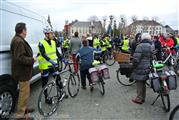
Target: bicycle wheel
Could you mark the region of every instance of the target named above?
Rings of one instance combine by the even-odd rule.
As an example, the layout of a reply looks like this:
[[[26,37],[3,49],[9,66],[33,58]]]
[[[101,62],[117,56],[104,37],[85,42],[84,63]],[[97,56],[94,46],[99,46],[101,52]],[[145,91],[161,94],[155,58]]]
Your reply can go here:
[[[48,84],[41,90],[38,100],[38,109],[40,114],[46,117],[50,116],[55,112],[56,112],[59,102],[58,98],[59,99],[58,95],[59,97],[58,93],[59,94],[57,90],[57,86],[56,86],[55,82],[52,82]],[[51,100],[51,103],[48,103],[47,101],[47,97],[50,102]]]
[[[135,80],[130,82],[128,77],[124,76],[126,75],[121,75],[120,73],[120,69],[119,69],[115,72],[117,72],[117,79],[119,83],[125,86],[130,86],[134,84],[135,82]]]
[[[177,105],[172,111],[170,114],[169,120],[179,120],[179,105]]]
[[[114,58],[112,54],[106,54],[104,55],[104,59],[105,63],[109,66],[112,66],[115,62]]]
[[[98,85],[100,92],[102,96],[105,94],[105,90],[104,85],[102,77],[101,80],[98,81]]]
[[[71,97],[76,97],[79,92],[80,86],[80,79],[78,73],[77,75],[71,74],[68,80],[68,92]]]
[[[169,112],[170,110],[170,99],[169,94],[160,93],[162,101],[163,107],[165,111],[165,112]]]

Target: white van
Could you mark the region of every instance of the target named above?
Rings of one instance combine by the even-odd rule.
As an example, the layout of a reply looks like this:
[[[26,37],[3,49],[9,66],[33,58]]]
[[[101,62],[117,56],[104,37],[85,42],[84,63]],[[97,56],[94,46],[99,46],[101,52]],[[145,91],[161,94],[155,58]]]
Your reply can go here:
[[[0,53],[0,119],[2,118],[1,117],[8,116],[14,109],[14,108],[16,101],[18,91],[17,88],[17,84],[11,77],[11,63],[10,50],[10,46],[11,40],[15,34],[15,26],[18,22],[22,22],[26,23],[27,29],[27,37],[26,39],[32,48],[33,50],[34,56],[36,56],[38,51],[37,46],[40,39],[44,38],[43,32],[43,28],[48,25],[45,19],[40,15],[36,13],[25,8],[23,8],[17,5],[16,4],[1,0],[0,3]],[[38,80],[39,80],[40,76],[40,74],[38,68],[38,63],[34,64],[33,76],[30,82],[33,83]]]

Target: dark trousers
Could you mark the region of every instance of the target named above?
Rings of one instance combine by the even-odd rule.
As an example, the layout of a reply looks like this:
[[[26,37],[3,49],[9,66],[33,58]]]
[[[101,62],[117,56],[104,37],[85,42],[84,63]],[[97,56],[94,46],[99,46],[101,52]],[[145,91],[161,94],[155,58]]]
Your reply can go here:
[[[86,70],[85,70],[80,70],[81,82],[81,84],[84,88],[86,85],[86,77],[88,80],[90,85],[92,82],[90,76],[90,74],[87,68]]]
[[[42,88],[47,85],[49,78],[50,74],[51,75],[54,77],[55,77],[55,73],[56,71],[54,69],[50,68],[51,69],[43,70],[41,75],[42,77]],[[56,80],[56,84],[60,86],[58,87],[62,87],[61,78],[59,75],[58,78]],[[46,91],[45,89],[44,94],[46,98],[48,97],[47,92],[47,90]]]
[[[101,58],[102,56],[102,62],[105,63],[105,59],[104,55],[106,54],[106,51],[102,51]]]
[[[146,81],[136,81],[137,95],[137,97],[143,100],[145,100],[146,94]]]

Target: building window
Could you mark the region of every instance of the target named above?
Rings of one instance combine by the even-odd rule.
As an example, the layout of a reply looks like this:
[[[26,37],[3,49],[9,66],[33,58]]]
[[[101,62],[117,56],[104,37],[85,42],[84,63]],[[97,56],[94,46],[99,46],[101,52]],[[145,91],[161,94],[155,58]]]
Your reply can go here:
[[[72,30],[72,35],[74,32],[72,28]]]
[[[148,32],[151,34],[152,34],[152,31]]]
[[[158,31],[156,31],[156,34],[158,34]]]
[[[83,28],[83,32],[85,35],[85,28]]]

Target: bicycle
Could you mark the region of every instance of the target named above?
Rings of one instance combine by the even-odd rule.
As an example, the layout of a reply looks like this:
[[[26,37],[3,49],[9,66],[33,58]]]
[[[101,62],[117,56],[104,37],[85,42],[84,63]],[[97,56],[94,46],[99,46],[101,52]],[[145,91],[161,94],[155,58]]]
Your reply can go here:
[[[92,76],[93,76],[92,78],[91,76],[93,83],[92,85],[93,85],[90,89],[91,92],[93,92],[93,88],[94,90],[93,86],[98,85],[98,87],[102,96],[105,94],[105,90],[104,83],[105,85],[104,79],[108,79],[110,78],[106,76],[105,78],[104,71],[102,70],[105,70],[100,68],[102,67],[98,64],[99,65],[94,65],[95,67],[90,69],[89,71],[91,73],[90,71],[92,71],[94,75],[95,74],[95,76],[91,75]],[[95,72],[94,74],[94,70]]]
[[[170,120],[179,120],[179,105],[177,105],[172,111],[170,114],[169,119]]]
[[[160,96],[161,98],[163,106],[163,110],[164,108],[165,112],[169,112],[170,110],[170,102],[169,89],[167,83],[167,77],[165,73],[164,72],[163,67],[164,69],[164,64],[154,60],[152,62],[152,67],[153,65],[152,69],[154,70],[152,70],[154,74],[157,73],[159,75],[157,80],[155,77],[155,82],[155,84],[153,80],[150,80],[154,83],[150,86],[156,91],[153,91],[158,93],[158,95],[154,101],[151,105],[154,105],[156,101],[157,101]],[[154,75],[155,76],[156,78],[156,75]],[[151,76],[150,77],[151,79]],[[157,83],[159,84],[156,84]]]
[[[179,63],[178,65],[179,61],[179,46],[174,47],[175,51],[176,49],[176,54],[174,58],[174,70],[177,74],[178,76],[179,74]]]
[[[104,55],[101,57],[104,59],[105,65],[106,63],[109,67],[110,66],[114,65],[115,61],[113,55],[113,50],[111,48],[111,51],[107,50],[106,51]]]
[[[38,101],[38,109],[40,114],[46,117],[50,116],[54,113],[55,113],[58,107],[60,102],[62,102],[65,97],[66,97],[66,93],[65,89],[67,84],[69,94],[72,98],[76,97],[79,92],[80,84],[80,79],[78,74],[74,74],[70,65],[74,63],[67,63],[64,65],[68,66],[68,69],[63,71],[59,72],[59,67],[48,66],[54,68],[56,70],[56,74],[54,75],[54,79],[45,86],[42,89],[39,96]],[[66,78],[68,79],[61,79],[61,81],[59,81],[60,74],[67,73],[65,72],[70,72],[69,77]],[[45,93],[47,93],[47,96],[46,94],[48,100],[51,100],[51,103],[48,103],[45,98]]]

